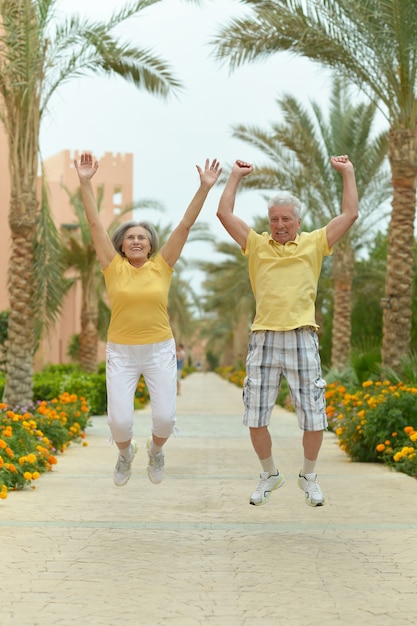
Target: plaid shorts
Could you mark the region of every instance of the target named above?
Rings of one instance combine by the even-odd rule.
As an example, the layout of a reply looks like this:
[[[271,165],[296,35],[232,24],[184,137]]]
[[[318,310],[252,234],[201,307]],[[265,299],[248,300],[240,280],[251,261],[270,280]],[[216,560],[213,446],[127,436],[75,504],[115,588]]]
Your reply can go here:
[[[246,364],[246,376],[243,389],[243,398],[245,410],[243,424],[250,427],[260,427],[269,425],[271,413],[276,401],[282,377],[284,376],[288,385],[300,428],[307,431],[320,431],[327,428],[326,407],[324,392],[326,383],[322,376],[317,334],[313,327],[302,327],[288,331],[253,331],[250,336]]]

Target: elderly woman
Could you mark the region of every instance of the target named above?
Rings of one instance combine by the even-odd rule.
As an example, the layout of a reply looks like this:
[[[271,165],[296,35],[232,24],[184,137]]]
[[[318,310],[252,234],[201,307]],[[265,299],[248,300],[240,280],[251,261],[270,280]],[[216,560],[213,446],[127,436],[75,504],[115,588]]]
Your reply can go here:
[[[146,222],[129,222],[119,226],[111,239],[100,220],[91,181],[98,168],[98,164],[89,153],[82,153],[79,164],[75,159],[74,164],[79,177],[84,208],[91,232],[97,256],[102,268],[109,298],[111,313],[106,352],[106,375],[108,403],[108,422],[112,439],[120,450],[114,472],[115,486],[124,486],[131,476],[131,465],[137,449],[133,436],[134,397],[139,377],[143,376],[150,393],[152,417],[152,435],[147,442],[149,480],[158,484],[163,480],[164,466],[163,447],[173,430],[175,424],[177,371],[175,342],[168,318],[167,301],[174,266],[179,258],[191,228],[199,215],[209,192],[219,177],[221,169],[217,160],[206,160],[204,169],[196,165],[201,182],[182,218],[162,248],[158,252],[158,238],[154,228]]]

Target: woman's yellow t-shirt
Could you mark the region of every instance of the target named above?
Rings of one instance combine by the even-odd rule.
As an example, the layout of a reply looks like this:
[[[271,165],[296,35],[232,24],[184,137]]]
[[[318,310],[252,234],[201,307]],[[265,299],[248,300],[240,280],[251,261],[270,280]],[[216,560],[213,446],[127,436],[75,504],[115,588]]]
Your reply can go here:
[[[173,335],[169,322],[167,308],[168,296],[173,270],[159,253],[152,257],[140,268],[136,268],[130,264],[128,260],[116,254],[109,266],[103,272],[111,310],[111,318],[108,330],[108,341],[115,343],[132,345],[156,343],[170,339]]]

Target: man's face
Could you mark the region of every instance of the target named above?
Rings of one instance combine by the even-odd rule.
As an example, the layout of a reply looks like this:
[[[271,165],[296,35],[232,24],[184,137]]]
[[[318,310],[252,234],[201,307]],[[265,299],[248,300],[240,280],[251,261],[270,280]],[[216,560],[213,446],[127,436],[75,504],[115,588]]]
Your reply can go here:
[[[301,219],[295,216],[293,207],[290,205],[282,205],[278,206],[274,206],[269,209],[269,221],[272,238],[279,243],[284,244],[295,239],[298,230],[301,224]]]

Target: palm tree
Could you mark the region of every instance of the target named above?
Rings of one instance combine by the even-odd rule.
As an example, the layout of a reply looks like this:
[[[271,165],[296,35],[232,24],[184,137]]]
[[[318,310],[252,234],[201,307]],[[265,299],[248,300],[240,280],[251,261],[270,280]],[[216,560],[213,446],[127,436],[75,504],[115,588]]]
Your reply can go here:
[[[246,348],[249,329],[255,310],[255,304],[250,284],[247,261],[236,244],[229,242],[219,242],[216,246],[216,252],[225,256],[224,260],[220,262],[200,262],[199,266],[207,274],[203,286],[206,294],[203,308],[207,315],[204,327],[204,334],[209,340],[210,350],[222,359],[222,365],[231,365],[235,366],[239,363],[244,364],[246,357]],[[257,220],[254,228],[258,231],[266,230],[268,224],[263,220]]]
[[[168,308],[170,324],[175,338],[179,342],[183,343],[188,340],[193,336],[195,324],[192,311],[196,296],[189,283],[181,277],[181,270],[178,268],[172,279],[168,299]]]
[[[195,330],[194,310],[199,309],[199,304],[197,295],[192,288],[190,282],[183,278],[183,272],[188,268],[189,262],[182,255],[175,266],[174,274],[171,283],[168,299],[168,308],[170,323],[175,337],[178,342],[185,342],[193,337]],[[214,238],[210,232],[207,223],[200,221],[193,225],[186,243],[202,241],[203,242],[213,242]],[[160,247],[161,248],[173,230],[173,226],[170,224],[163,225],[159,224],[155,224],[155,228],[158,234]]]
[[[110,76],[119,76],[139,87],[163,97],[178,89],[180,84],[170,73],[168,65],[149,51],[118,40],[114,33],[115,28],[158,0],[131,0],[114,12],[107,22],[97,22],[75,16],[56,23],[54,11],[57,0],[0,0],[0,92],[1,96],[0,117],[5,129],[8,141],[11,188],[9,219],[11,234],[11,253],[9,265],[9,289],[10,311],[8,326],[7,377],[3,400],[10,405],[26,405],[32,402],[32,365],[35,342],[32,300],[36,285],[34,270],[34,235],[39,218],[37,191],[39,141],[39,129],[51,97],[61,85],[72,78],[102,72]]]
[[[354,270],[355,255],[358,249],[365,246],[372,236],[371,226],[383,217],[383,204],[390,196],[390,181],[384,167],[387,147],[387,133],[383,132],[371,138],[376,110],[375,105],[361,103],[353,105],[350,91],[338,78],[333,84],[328,113],[323,111],[316,102],[311,102],[311,113],[291,95],[285,95],[277,101],[285,122],[272,124],[270,129],[266,130],[239,125],[234,127],[234,136],[260,149],[268,158],[267,164],[256,167],[254,176],[243,179],[242,183],[259,189],[288,188],[297,194],[306,208],[306,216],[310,225],[321,227],[339,214],[342,194],[342,179],[329,165],[329,155],[348,153],[356,168],[356,176],[361,218],[334,248],[332,272],[334,288],[332,336],[332,368],[343,369],[349,362],[351,317],[351,293]]]
[[[388,155],[390,164],[393,192],[391,217],[389,226],[387,266],[385,289],[386,306],[383,311],[383,339],[382,358],[385,366],[396,367],[410,348],[414,247],[414,224],[416,207],[417,155],[417,3],[409,0],[329,0],[325,2],[321,0],[246,0],[253,12],[240,19],[236,19],[222,28],[213,41],[220,59],[228,58],[231,68],[284,51],[306,57],[334,70],[357,86],[373,100],[381,104],[382,111],[389,123]]]
[[[45,175],[42,170],[42,182],[40,213],[38,222],[36,227],[34,249],[34,262],[33,273],[36,277],[36,287],[32,291],[31,309],[34,322],[34,338],[36,350],[44,334],[51,330],[61,311],[64,296],[71,287],[72,281],[65,276],[65,263],[62,253],[62,245],[60,235],[52,218],[51,213]]]

